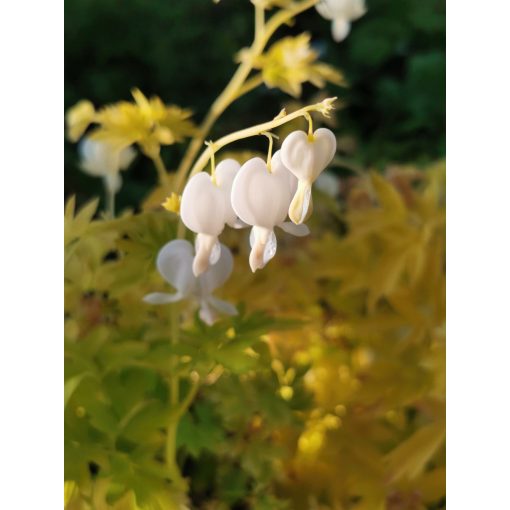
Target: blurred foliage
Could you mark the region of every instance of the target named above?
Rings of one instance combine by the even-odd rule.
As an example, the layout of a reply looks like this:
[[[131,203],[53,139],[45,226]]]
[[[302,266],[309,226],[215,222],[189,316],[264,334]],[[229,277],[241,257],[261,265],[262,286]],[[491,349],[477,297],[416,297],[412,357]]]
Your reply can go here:
[[[76,214],[71,200],[66,211],[66,477],[71,509],[88,509],[87,500],[101,510],[107,501],[117,505],[109,508],[186,508],[186,499],[169,484],[163,458],[165,426],[173,410],[169,397],[169,374],[182,374],[181,392],[198,392],[189,412],[183,415],[177,434],[180,467],[189,484],[192,508],[217,509],[239,508],[268,509],[435,509],[444,507],[445,363],[445,250],[444,165],[440,163],[421,173],[412,167],[389,167],[384,175],[371,173],[344,181],[343,211],[338,202],[316,191],[312,238],[284,238],[285,248],[264,270],[253,275],[247,269],[247,241],[232,230],[226,239],[237,254],[234,274],[224,291],[226,298],[247,303],[238,316],[207,327],[186,307],[179,309],[186,317],[179,345],[170,344],[171,318],[168,306],[154,308],[140,302],[144,294],[161,284],[153,264],[158,248],[174,235],[173,215],[166,212],[148,212],[135,216],[127,214],[116,220],[91,220],[98,202],[92,202]],[[347,233],[340,237],[330,230],[335,223]]]
[[[138,87],[149,96],[158,95],[166,102],[193,108],[197,120],[201,119],[214,99],[225,85],[235,68],[234,57],[240,48],[249,45],[253,31],[252,8],[248,0],[224,0],[216,5],[210,0],[68,0],[65,4],[65,108],[69,107],[81,99],[88,98],[97,106],[124,99],[129,101],[131,88]],[[367,0],[368,13],[355,23],[351,35],[339,45],[331,40],[329,23],[312,10],[298,17],[293,26],[279,31],[279,35],[311,32],[314,47],[322,59],[341,69],[350,85],[348,89],[329,85],[330,95],[339,95],[346,105],[338,116],[348,154],[364,166],[385,164],[389,162],[427,162],[445,155],[445,4],[444,0]],[[245,126],[267,119],[267,112],[277,112],[286,99],[283,93],[261,87],[232,106],[214,127],[213,137],[239,129],[239,118]],[[155,177],[148,161],[140,157],[125,176],[125,184],[119,196],[119,205],[125,206],[139,203],[152,187]],[[77,194],[78,203],[83,203],[90,195],[100,195],[101,183],[79,172],[76,151],[66,142],[66,195]],[[168,168],[175,168],[183,149],[171,146],[162,153]],[[252,140],[246,148],[261,150],[264,146],[262,140]],[[312,86],[304,86],[304,98],[314,93]]]

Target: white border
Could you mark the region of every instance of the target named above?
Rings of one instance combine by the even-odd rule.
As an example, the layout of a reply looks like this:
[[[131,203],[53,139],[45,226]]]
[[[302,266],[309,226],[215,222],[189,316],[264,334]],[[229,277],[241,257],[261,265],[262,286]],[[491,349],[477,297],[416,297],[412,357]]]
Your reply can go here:
[[[0,3],[0,56],[1,68],[0,147],[1,197],[0,201],[2,290],[1,323],[2,368],[0,372],[2,460],[1,507],[10,509],[61,508],[63,497],[63,422],[62,399],[63,365],[62,347],[63,343],[62,240],[63,154],[62,147],[63,125],[63,1],[10,1]]]

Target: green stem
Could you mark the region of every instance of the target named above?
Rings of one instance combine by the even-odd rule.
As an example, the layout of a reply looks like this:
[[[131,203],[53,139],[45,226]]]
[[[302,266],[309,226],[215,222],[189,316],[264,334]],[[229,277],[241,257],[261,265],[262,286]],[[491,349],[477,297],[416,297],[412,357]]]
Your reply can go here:
[[[166,441],[165,456],[169,477],[175,485],[178,490],[186,491],[186,483],[181,474],[177,463],[176,438],[180,416],[179,412],[179,387],[180,379],[177,373],[177,356],[173,355],[171,362],[169,382],[170,390],[170,399],[172,410],[170,419],[167,428],[167,436]],[[179,340],[180,321],[178,304],[171,305],[171,334],[170,338],[172,346],[175,346]]]
[[[115,193],[112,189],[106,188],[106,194],[107,212],[110,219],[114,219],[115,217]]]
[[[154,164],[157,171],[159,183],[161,185],[165,185],[168,181],[168,174],[165,166],[160,154],[158,154],[152,158]]]

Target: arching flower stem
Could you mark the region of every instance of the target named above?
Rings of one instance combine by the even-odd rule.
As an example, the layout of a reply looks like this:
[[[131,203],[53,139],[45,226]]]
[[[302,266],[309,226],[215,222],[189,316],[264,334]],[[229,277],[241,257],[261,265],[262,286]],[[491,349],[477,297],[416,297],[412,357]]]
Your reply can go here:
[[[328,98],[318,103],[304,107],[290,114],[286,114],[285,110],[282,110],[273,120],[237,131],[221,138],[214,142],[214,152],[211,148],[210,144],[203,152],[191,170],[190,177],[203,170],[211,157],[212,153],[217,151],[229,144],[239,140],[259,135],[266,131],[270,131],[275,128],[285,124],[297,118],[304,116],[310,112],[316,111],[322,113],[325,117],[329,117],[330,111],[334,108],[333,104],[337,97]]]
[[[197,133],[189,145],[183,158],[177,170],[175,186],[177,192],[182,191],[188,173],[206,137],[213,125],[230,104],[241,96],[240,92],[245,84],[248,77],[253,68],[253,63],[258,56],[262,54],[269,40],[279,27],[289,22],[292,18],[317,4],[319,0],[303,0],[290,5],[288,8],[281,10],[275,14],[256,31],[253,42],[248,51],[250,57],[243,60],[225,88],[214,102],[199,128]],[[255,80],[244,90],[243,94],[253,89],[261,83],[261,78]],[[260,14],[258,14],[259,20],[255,27],[260,25]],[[257,5],[255,15],[257,20]]]

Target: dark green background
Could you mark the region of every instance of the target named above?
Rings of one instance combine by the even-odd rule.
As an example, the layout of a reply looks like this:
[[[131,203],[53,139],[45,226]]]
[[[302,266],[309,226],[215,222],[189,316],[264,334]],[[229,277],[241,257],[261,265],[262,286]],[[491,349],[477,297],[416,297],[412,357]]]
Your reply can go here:
[[[239,49],[250,44],[253,30],[252,6],[248,0],[222,0],[218,6],[210,0],[65,0],[65,108],[86,97],[97,106],[123,99],[130,99],[130,88],[137,86],[147,95],[157,94],[166,102],[192,108],[198,122],[236,69],[233,57]],[[321,59],[342,69],[350,84],[349,90],[329,85],[329,92],[342,98],[348,106],[339,113],[339,134],[352,135],[358,140],[354,158],[361,164],[381,166],[388,162],[425,162],[444,156],[445,148],[445,4],[443,0],[367,0],[368,14],[353,24],[353,31],[344,42],[337,44],[330,37],[330,23],[311,10],[300,16],[292,27],[283,27],[277,35],[311,32],[314,46],[321,54]],[[213,137],[271,118],[289,98],[281,92],[261,87],[230,108],[214,129]],[[139,156],[128,172],[124,173],[124,185],[118,197],[119,206],[135,206],[155,182],[155,173],[146,159]],[[77,194],[79,203],[93,195],[102,195],[102,182],[79,171],[75,145],[65,142],[65,194]],[[163,156],[169,168],[175,167],[184,146],[163,148]],[[305,86],[304,100],[317,91],[311,86]],[[244,147],[256,147],[264,141],[246,141]]]

